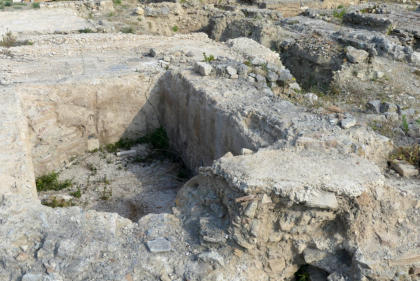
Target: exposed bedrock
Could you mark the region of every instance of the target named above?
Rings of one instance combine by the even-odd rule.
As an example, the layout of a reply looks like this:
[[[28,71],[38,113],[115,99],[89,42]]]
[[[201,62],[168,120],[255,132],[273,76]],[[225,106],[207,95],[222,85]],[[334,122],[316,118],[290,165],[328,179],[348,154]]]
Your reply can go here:
[[[406,278],[417,278],[408,274],[419,260],[417,242],[419,233],[418,196],[409,199],[401,192],[388,186],[379,169],[364,159],[356,156],[346,156],[316,151],[262,150],[253,154],[234,157],[226,155],[208,168],[201,169],[200,175],[190,180],[178,194],[177,204],[182,211],[182,218],[187,227],[199,229],[202,243],[219,247],[226,244],[226,237],[236,242],[234,253],[246,260],[253,256],[255,263],[263,272],[258,280],[265,280],[270,277],[275,280],[289,280],[301,265],[310,265],[328,273],[330,280],[392,280],[398,270]]]
[[[118,141],[121,137],[134,138],[141,136],[159,126],[156,113],[151,105],[153,97],[149,96],[148,89],[156,82],[149,78],[142,78],[137,75],[127,75],[123,77],[107,78],[56,84],[54,85],[36,84],[20,86],[14,91],[22,98],[23,110],[28,120],[29,138],[32,144],[32,156],[37,176],[46,173],[58,167],[64,162],[73,156],[95,148],[90,147],[89,143],[95,141],[102,145]]]

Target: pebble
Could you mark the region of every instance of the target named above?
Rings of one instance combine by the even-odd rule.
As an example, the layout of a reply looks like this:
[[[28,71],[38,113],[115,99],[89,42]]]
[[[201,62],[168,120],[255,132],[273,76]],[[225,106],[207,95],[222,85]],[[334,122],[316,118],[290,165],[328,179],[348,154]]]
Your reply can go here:
[[[342,119],[340,123],[341,128],[346,129],[348,129],[356,125],[357,123],[356,119],[355,119],[352,117],[348,117],[343,119]]]

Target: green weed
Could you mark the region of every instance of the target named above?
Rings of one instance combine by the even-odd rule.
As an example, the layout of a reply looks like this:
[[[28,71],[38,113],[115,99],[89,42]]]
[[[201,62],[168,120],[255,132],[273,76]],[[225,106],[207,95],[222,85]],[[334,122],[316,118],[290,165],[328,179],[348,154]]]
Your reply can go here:
[[[333,12],[333,17],[337,18],[341,20],[342,20],[347,11],[345,10],[347,9],[343,8],[338,10],[336,8]]]
[[[409,130],[409,127],[406,115],[402,115],[402,122],[401,127],[405,134],[407,134]]]
[[[124,33],[128,34],[129,33],[134,33],[134,31],[133,27],[129,26],[131,27],[125,27],[121,28],[121,32]]]
[[[58,191],[72,186],[72,182],[71,180],[59,181],[58,177],[59,175],[58,173],[54,172],[52,172],[52,173],[41,176],[36,179],[36,187],[38,192],[51,190]]]
[[[74,192],[71,192],[70,195],[76,198],[80,198],[82,194],[81,195],[81,191],[79,187],[78,190]]]
[[[89,28],[87,28],[79,30],[79,33],[94,33],[94,31],[93,30]]]
[[[55,198],[54,198],[50,201],[43,201],[42,204],[46,206],[54,208],[61,207],[69,207],[73,206],[73,202],[72,201],[58,200]]]
[[[215,60],[215,57],[212,55],[207,56],[205,52],[203,52],[203,57],[205,62],[209,63]]]

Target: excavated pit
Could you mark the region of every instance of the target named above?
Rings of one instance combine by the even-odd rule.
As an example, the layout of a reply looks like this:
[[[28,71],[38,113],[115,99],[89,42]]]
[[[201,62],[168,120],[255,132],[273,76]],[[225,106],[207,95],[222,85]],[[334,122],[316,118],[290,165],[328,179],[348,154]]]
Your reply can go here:
[[[92,210],[117,213],[121,216],[136,222],[143,216],[152,213],[171,213],[175,203],[176,194],[191,174],[174,154],[169,155],[157,155],[153,148],[147,145],[137,145],[128,150],[115,153],[109,152],[105,149],[87,153],[76,157],[64,168],[60,172],[58,178],[59,182],[70,182],[69,187],[61,190],[38,191],[38,196],[44,205],[55,207],[79,206],[86,210]]]

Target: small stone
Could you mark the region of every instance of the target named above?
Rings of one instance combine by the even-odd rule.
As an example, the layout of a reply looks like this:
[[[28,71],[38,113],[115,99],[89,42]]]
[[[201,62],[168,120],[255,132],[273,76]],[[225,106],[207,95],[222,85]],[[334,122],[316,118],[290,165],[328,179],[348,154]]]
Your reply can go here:
[[[318,96],[316,94],[312,93],[308,93],[304,95],[305,99],[309,101],[312,105],[316,103],[318,100]]]
[[[391,167],[396,171],[403,177],[411,177],[419,175],[419,171],[416,167],[405,161],[401,160],[393,160],[391,163]]]
[[[194,67],[195,71],[203,76],[209,76],[213,68],[212,67],[210,64],[203,62],[196,62]]]
[[[244,254],[243,253],[240,249],[236,248],[233,250],[233,254],[238,257],[240,257]]]
[[[275,72],[269,71],[267,75],[267,80],[271,82],[274,82],[278,80],[278,76]]]
[[[295,91],[301,91],[301,88],[298,83],[294,82],[295,83],[292,83],[289,85],[290,89],[294,90]]]
[[[160,237],[154,240],[148,241],[147,240],[146,244],[150,252],[157,253],[167,252],[171,250],[171,244],[167,239]]]
[[[117,156],[133,156],[137,154],[137,151],[135,150],[127,150],[125,151],[117,152]]]
[[[269,96],[270,97],[274,96],[274,94],[272,90],[269,88],[267,87],[263,89],[262,92],[265,96]]]
[[[263,59],[256,57],[252,59],[251,64],[255,66],[260,66],[266,64],[266,61]]]
[[[392,122],[395,122],[399,120],[399,116],[398,113],[394,112],[385,112],[384,117],[385,115],[386,119]]]
[[[367,59],[369,55],[367,51],[357,49],[351,46],[347,46],[349,47],[346,47],[346,55],[348,60],[352,63],[363,63]]]
[[[345,118],[341,120],[340,124],[341,128],[346,129],[348,129],[356,125],[357,123],[356,119],[355,119],[351,117],[347,117],[349,118]]]
[[[186,54],[187,57],[193,57],[194,55],[195,54],[191,51],[188,51]]]
[[[259,83],[266,82],[266,78],[264,76],[257,74],[256,77],[256,81]]]
[[[312,191],[314,192],[310,193],[305,203],[305,205],[312,208],[329,209],[337,209],[338,207],[338,202],[335,195],[334,194],[330,192],[320,191]]]
[[[390,112],[396,112],[398,111],[398,107],[397,105],[392,103],[385,102],[380,105],[380,111],[381,113]]]
[[[367,112],[376,113],[380,113],[380,110],[381,104],[380,100],[371,100],[373,101],[369,101],[366,105],[366,110]]]
[[[331,125],[337,125],[339,121],[339,119],[337,118],[328,117],[330,118],[328,120]]]
[[[231,66],[227,66],[226,69],[227,72],[230,76],[237,75],[237,70]]]
[[[222,266],[224,266],[224,259],[221,255],[216,252],[212,250],[212,251],[202,253],[198,255],[198,259],[203,261],[205,262],[209,262],[216,263]]]
[[[151,48],[149,51],[149,55],[152,57],[156,57],[157,55],[157,53],[155,49]]]
[[[162,281],[171,281],[170,277],[166,274],[161,274],[160,279]]]
[[[136,9],[135,7],[134,14],[141,16],[144,15],[144,9],[140,7],[137,7]]]
[[[255,153],[251,150],[246,148],[242,148],[241,151],[241,155],[249,155]]]
[[[345,278],[340,274],[336,272],[334,272],[328,276],[327,279],[329,281],[345,281]]]
[[[237,71],[239,75],[243,75],[243,76],[247,75],[249,70],[248,68],[249,67],[244,64],[240,64],[237,70]]]
[[[230,152],[228,152],[224,154],[221,158],[230,158],[235,156]]]
[[[251,235],[255,237],[259,236],[258,235],[258,232],[260,228],[260,223],[257,219],[253,219],[250,225],[251,225],[250,232]]]
[[[375,79],[379,79],[383,78],[385,74],[383,73],[385,72],[379,71],[375,71],[374,73],[374,77]]]
[[[248,205],[244,213],[244,215],[250,218],[254,218],[255,216],[256,211],[258,206],[258,201],[255,200],[248,204]]]
[[[263,194],[261,202],[263,204],[268,204],[272,203],[271,197],[267,196],[269,195]]]
[[[289,70],[285,69],[281,70],[278,74],[279,74],[278,76],[278,80],[284,82],[291,80],[292,80],[293,77]]]
[[[411,56],[411,60],[415,65],[420,66],[420,52],[418,52],[414,51]]]

